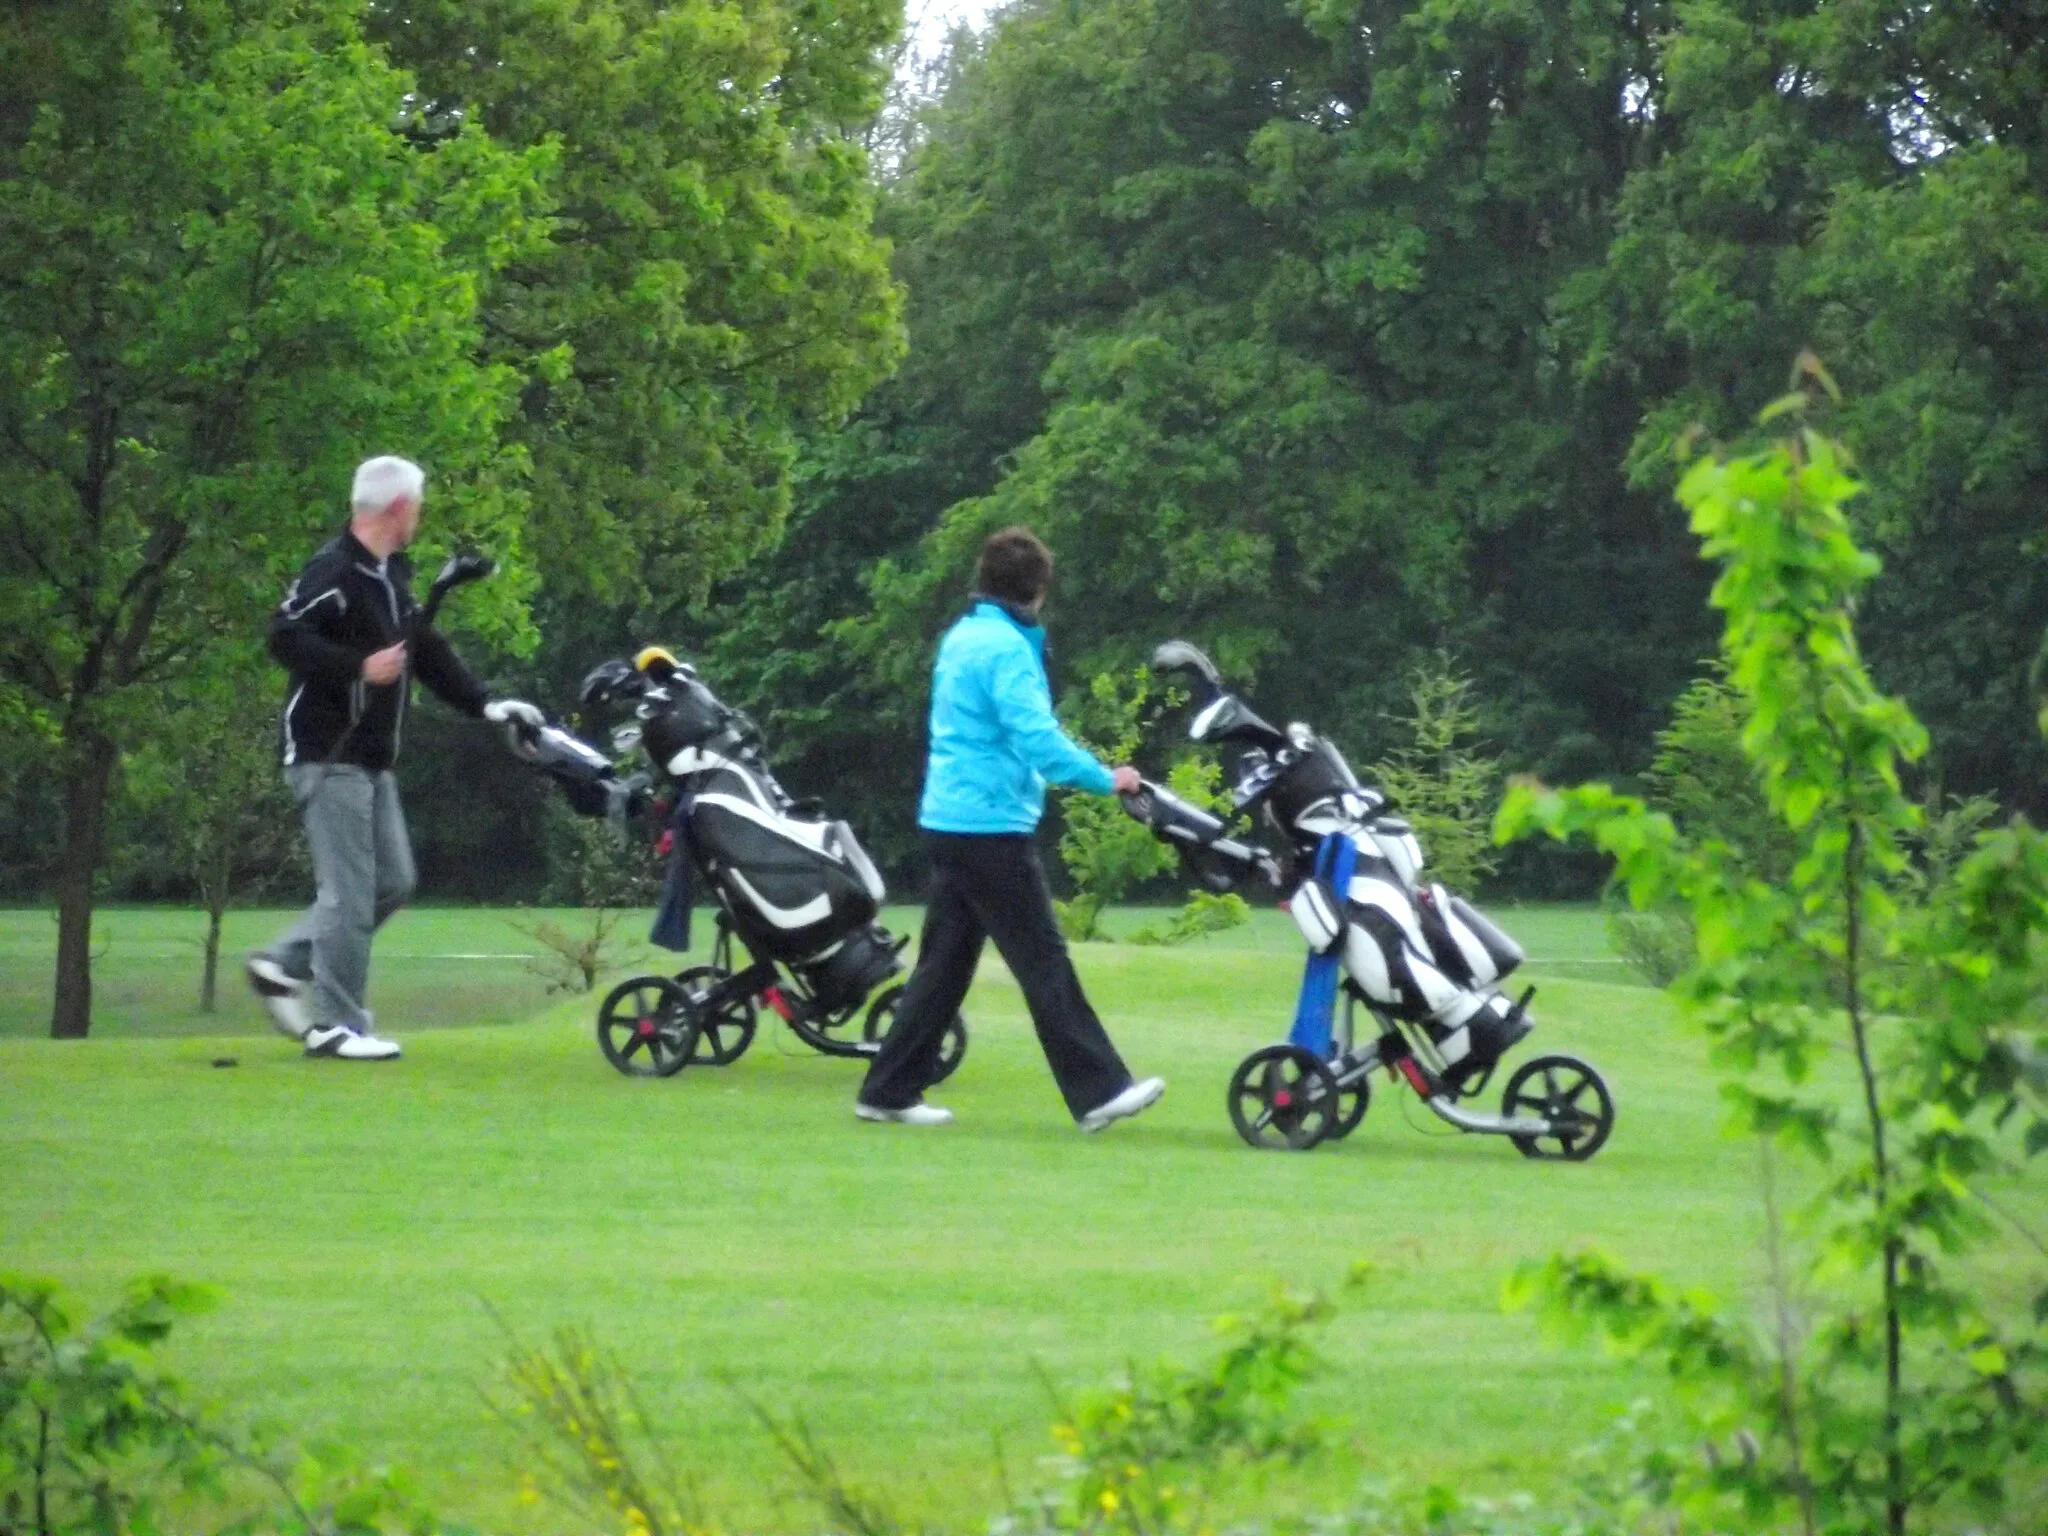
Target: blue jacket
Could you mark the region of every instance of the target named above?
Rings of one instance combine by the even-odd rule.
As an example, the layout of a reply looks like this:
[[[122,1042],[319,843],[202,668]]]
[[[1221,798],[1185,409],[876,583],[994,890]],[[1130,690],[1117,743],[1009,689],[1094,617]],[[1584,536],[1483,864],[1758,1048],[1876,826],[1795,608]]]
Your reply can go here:
[[[982,599],[941,640],[934,672],[929,727],[929,755],[918,823],[929,831],[971,834],[1030,833],[1042,817],[1047,781],[1105,794],[1114,788],[1110,770],[1067,736],[1054,716],[1044,662],[1044,630],[1018,622],[1001,604]]]

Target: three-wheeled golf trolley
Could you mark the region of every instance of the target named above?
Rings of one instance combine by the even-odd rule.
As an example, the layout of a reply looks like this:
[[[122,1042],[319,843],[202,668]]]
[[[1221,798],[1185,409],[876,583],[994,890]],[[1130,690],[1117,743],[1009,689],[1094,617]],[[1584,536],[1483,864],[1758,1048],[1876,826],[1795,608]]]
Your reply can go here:
[[[901,999],[901,985],[870,994],[901,970],[899,954],[906,943],[875,920],[887,892],[880,876],[848,825],[786,795],[765,762],[759,730],[745,714],[722,703],[691,667],[656,647],[633,659],[603,662],[583,680],[581,701],[590,710],[618,709],[629,716],[611,735],[618,753],[644,753],[652,774],[620,778],[611,760],[558,727],[511,733],[514,752],[558,780],[576,810],[595,816],[646,800],[656,787],[673,797],[669,880],[654,942],[686,950],[691,899],[700,878],[714,895],[717,935],[710,963],[665,975],[631,977],[607,994],[598,1011],[597,1040],[608,1062],[627,1075],[667,1077],[692,1064],[724,1067],[751,1046],[762,1006],[776,1013],[805,1044],[826,1055],[865,1058],[879,1049]],[[937,1078],[952,1074],[967,1047],[966,1023],[956,1016],[946,1034]],[[739,964],[735,940],[748,958]]]
[[[1616,1118],[1612,1094],[1595,1068],[1568,1054],[1538,1056],[1509,1075],[1498,1114],[1473,1107],[1503,1056],[1532,1030],[1531,987],[1510,1003],[1500,985],[1525,957],[1519,946],[1461,897],[1422,881],[1423,855],[1412,829],[1375,790],[1361,784],[1335,746],[1302,724],[1275,729],[1226,688],[1210,659],[1190,644],[1172,640],[1155,651],[1154,666],[1190,674],[1200,707],[1189,725],[1190,738],[1237,749],[1233,807],[1281,843],[1283,857],[1230,833],[1226,822],[1149,782],[1124,801],[1128,812],[1182,852],[1193,872],[1214,889],[1251,876],[1279,890],[1311,950],[1289,1040],[1253,1051],[1234,1072],[1227,1097],[1231,1119],[1241,1137],[1254,1147],[1303,1150],[1349,1135],[1367,1113],[1375,1068],[1405,1081],[1440,1119],[1462,1131],[1506,1136],[1528,1157],[1583,1161],[1605,1144]],[[1363,1038],[1355,1026],[1361,1009],[1373,1026]],[[1332,1021],[1341,994],[1342,1022]]]

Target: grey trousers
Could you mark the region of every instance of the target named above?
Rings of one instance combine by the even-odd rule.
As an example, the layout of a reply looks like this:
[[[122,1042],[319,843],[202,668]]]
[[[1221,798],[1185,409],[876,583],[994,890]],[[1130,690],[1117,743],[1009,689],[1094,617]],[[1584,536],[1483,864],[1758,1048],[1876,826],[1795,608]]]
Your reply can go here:
[[[285,768],[286,782],[302,812],[316,879],[315,903],[264,953],[288,973],[311,982],[310,1012],[316,1028],[341,1023],[361,1033],[372,1033],[374,1021],[365,1004],[373,933],[413,893],[416,873],[394,775],[345,764],[302,764]]]

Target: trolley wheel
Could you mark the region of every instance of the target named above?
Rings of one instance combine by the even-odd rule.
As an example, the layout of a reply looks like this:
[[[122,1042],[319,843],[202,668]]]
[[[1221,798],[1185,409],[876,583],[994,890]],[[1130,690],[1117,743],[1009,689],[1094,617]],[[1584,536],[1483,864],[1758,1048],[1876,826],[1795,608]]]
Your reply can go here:
[[[1342,1140],[1358,1127],[1368,1111],[1371,1091],[1371,1074],[1363,1073],[1354,1082],[1340,1084],[1338,1088],[1338,1107],[1333,1122],[1323,1139],[1331,1141]]]
[[[1512,1075],[1503,1093],[1502,1112],[1506,1116],[1534,1115],[1549,1120],[1556,1129],[1544,1135],[1511,1137],[1519,1151],[1531,1158],[1579,1161],[1591,1158],[1604,1144],[1613,1129],[1615,1110],[1611,1093],[1596,1069],[1572,1056],[1546,1055],[1527,1062]]]
[[[877,1050],[893,1025],[905,988],[899,984],[879,994],[867,1011],[863,1026],[863,1048],[870,1055]],[[964,1016],[956,1013],[942,1036],[936,1073],[928,1086],[943,1082],[956,1071],[967,1049],[968,1033]]]
[[[1330,1134],[1340,1115],[1340,1091],[1331,1069],[1312,1052],[1284,1043],[1263,1048],[1246,1057],[1231,1078],[1227,1103],[1233,1124],[1241,1138],[1254,1148],[1301,1150],[1313,1148]]]
[[[619,984],[604,999],[597,1014],[597,1040],[607,1060],[621,1073],[637,1076],[667,1076],[687,1064],[695,1045],[695,1028],[688,1017],[687,1000],[682,989],[667,977],[650,975],[631,978]]]
[[[679,973],[674,980],[684,995],[684,1005],[698,1030],[688,1062],[712,1066],[727,1066],[744,1054],[752,1042],[756,1031],[756,1011],[752,997],[730,996],[714,1009],[703,1005],[713,990],[731,980],[732,972],[717,966],[697,966]],[[680,1070],[681,1062],[669,1071]]]

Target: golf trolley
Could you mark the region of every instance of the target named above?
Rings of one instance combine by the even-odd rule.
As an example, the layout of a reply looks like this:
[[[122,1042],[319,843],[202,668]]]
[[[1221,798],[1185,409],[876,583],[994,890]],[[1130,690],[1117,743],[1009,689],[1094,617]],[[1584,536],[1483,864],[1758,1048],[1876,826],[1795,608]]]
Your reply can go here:
[[[693,668],[651,647],[632,660],[606,660],[585,677],[579,696],[587,709],[624,708],[631,716],[611,734],[617,753],[643,753],[651,771],[621,778],[611,760],[558,727],[512,731],[513,751],[554,778],[579,813],[624,819],[652,801],[655,784],[674,795],[666,836],[668,879],[652,942],[686,951],[695,881],[703,879],[716,903],[712,961],[673,974],[633,976],[613,989],[600,1004],[595,1032],[606,1061],[626,1075],[668,1077],[690,1065],[725,1066],[739,1059],[754,1041],[760,1009],[769,1008],[810,1048],[836,1058],[874,1055],[892,1024],[904,988],[874,989],[901,971],[900,953],[907,941],[874,920],[886,895],[882,879],[846,822],[826,819],[817,804],[787,796],[763,759],[760,731],[746,715],[717,699]],[[937,1081],[956,1069],[968,1043],[964,1020],[956,1016],[945,1034]],[[736,940],[749,959],[737,964]]]
[[[672,1076],[688,1065],[725,1066],[739,1059],[754,1041],[760,1008],[769,1008],[808,1046],[826,1056],[866,1057],[875,1053],[892,1024],[904,989],[897,984],[868,1001],[864,994],[851,1003],[832,1006],[805,985],[798,972],[771,959],[752,959],[742,968],[734,965],[735,924],[730,910],[722,906],[715,915],[718,932],[710,965],[693,966],[671,976],[643,975],[627,979],[608,993],[599,1008],[596,1038],[606,1058],[619,1072],[639,1076]],[[935,1082],[952,1075],[965,1052],[965,1021],[956,1015],[944,1038]],[[893,953],[905,940],[892,940]]]
[[[1334,745],[1299,723],[1279,731],[1227,690],[1209,658],[1186,642],[1170,641],[1154,652],[1153,666],[1191,674],[1201,706],[1188,727],[1191,739],[1239,749],[1232,802],[1237,816],[1255,815],[1286,849],[1284,858],[1228,833],[1226,822],[1148,781],[1123,800],[1126,811],[1180,851],[1192,874],[1214,890],[1251,876],[1278,890],[1311,949],[1288,1041],[1251,1052],[1233,1073],[1226,1101],[1235,1130],[1254,1148],[1305,1150],[1349,1135],[1367,1114],[1375,1069],[1406,1081],[1435,1115],[1460,1131],[1506,1136],[1528,1157],[1582,1161],[1596,1154],[1611,1133],[1616,1112],[1609,1088],[1594,1067],[1568,1054],[1538,1056],[1511,1073],[1497,1115],[1469,1106],[1489,1086],[1499,1060],[1532,1030],[1531,987],[1510,1003],[1500,985],[1525,957],[1519,946],[1462,898],[1421,880],[1423,854],[1411,828],[1378,792],[1361,784]],[[1355,1022],[1361,1007],[1374,1025],[1363,1041]],[[1341,994],[1341,1024],[1331,1017]]]

